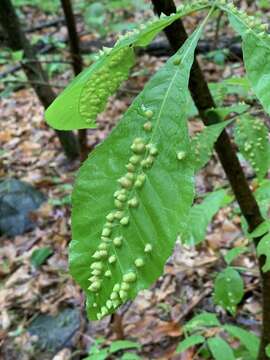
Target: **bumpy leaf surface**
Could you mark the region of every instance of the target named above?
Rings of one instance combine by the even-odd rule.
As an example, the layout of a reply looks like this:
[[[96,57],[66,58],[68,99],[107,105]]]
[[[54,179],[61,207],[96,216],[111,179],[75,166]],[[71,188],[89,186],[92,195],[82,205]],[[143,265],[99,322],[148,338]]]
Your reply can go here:
[[[215,293],[214,294],[214,298],[215,302],[226,309],[233,314],[235,313],[236,306],[241,300],[243,296],[244,292],[244,287],[242,278],[238,272],[234,268],[229,267],[220,273],[219,273],[215,280],[214,289]]]
[[[270,115],[270,36],[266,31],[268,27],[264,24],[261,23],[253,17],[241,12],[231,5],[225,5],[220,7],[229,14],[230,22],[233,28],[241,35],[243,42],[243,52],[246,71],[252,87],[256,95],[266,111]]]
[[[129,71],[134,63],[134,48],[147,46],[155,37],[158,33],[177,19],[182,17],[194,11],[208,7],[207,1],[198,1],[197,4],[182,6],[177,13],[150,22],[141,28],[127,34],[118,40],[113,49],[104,49],[96,62],[76,77],[69,85],[55,100],[46,111],[45,116],[48,124],[57,129],[62,130],[70,130],[96,127],[95,122],[97,115],[104,110],[109,97],[115,93],[124,80],[128,79]]]
[[[242,115],[237,121],[235,129],[235,139],[240,151],[243,155],[249,162],[255,171],[259,179],[262,179],[268,171],[270,162],[270,146],[268,138],[268,130],[263,121],[258,118],[257,119],[251,116],[247,115]]]
[[[196,172],[200,170],[201,168],[205,166],[212,156],[213,148],[219,136],[224,129],[231,121],[226,121],[205,127],[203,131],[192,138],[191,145],[192,152],[191,155],[191,161],[193,164]]]
[[[107,139],[93,151],[80,170],[75,185],[73,196],[72,227],[73,238],[70,250],[70,264],[72,274],[85,291],[87,296],[87,310],[91,319],[98,319],[110,313],[128,299],[135,297],[138,291],[147,287],[162,273],[164,264],[171,253],[179,230],[183,227],[194,196],[192,164],[184,158],[179,160],[177,155],[179,151],[189,153],[189,139],[186,119],[189,75],[194,56],[194,51],[202,30],[202,25],[193,34],[182,47],[148,83]]]

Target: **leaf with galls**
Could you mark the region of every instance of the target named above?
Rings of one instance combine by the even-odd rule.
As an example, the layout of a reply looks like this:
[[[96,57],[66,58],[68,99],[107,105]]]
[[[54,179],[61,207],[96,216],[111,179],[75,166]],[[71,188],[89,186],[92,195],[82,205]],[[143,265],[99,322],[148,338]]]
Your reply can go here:
[[[202,30],[203,24],[192,35],[178,52],[155,74],[135,100],[116,127],[105,141],[93,151],[81,168],[77,177],[73,194],[72,229],[73,238],[70,249],[70,265],[71,273],[87,294],[87,312],[91,319],[99,319],[112,312],[124,302],[135,297],[139,290],[149,287],[161,274],[165,263],[171,254],[179,231],[183,228],[194,197],[193,165],[188,162],[180,162],[175,155],[180,143],[183,151],[188,152],[190,144],[187,123],[187,107],[189,74],[194,57],[194,51]],[[106,251],[99,260],[102,264],[102,269],[91,269],[92,263],[98,261],[91,256],[97,252]],[[152,127],[151,132],[144,128],[144,124],[151,121]],[[181,57],[181,66],[175,66],[174,61],[176,57]],[[99,248],[104,242],[109,245],[104,249]],[[116,200],[123,204],[120,209]],[[147,159],[147,167],[142,166]]]

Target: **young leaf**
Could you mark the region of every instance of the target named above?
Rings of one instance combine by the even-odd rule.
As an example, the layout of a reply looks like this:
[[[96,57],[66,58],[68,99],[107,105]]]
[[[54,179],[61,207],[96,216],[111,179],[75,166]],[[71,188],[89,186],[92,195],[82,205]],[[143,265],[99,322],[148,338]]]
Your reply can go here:
[[[180,342],[178,346],[177,345],[176,353],[181,353],[185,351],[191,347],[192,347],[196,345],[204,343],[205,339],[203,336],[197,335],[193,335],[188,337],[187,338]]]
[[[200,204],[196,204],[191,208],[185,229],[181,234],[181,239],[183,243],[190,245],[196,245],[205,239],[207,228],[213,217],[219,210],[222,207],[227,205],[232,201],[232,197],[229,196],[225,190],[221,189],[208,194]],[[196,224],[196,226],[193,225]]]
[[[214,145],[219,136],[223,130],[231,121],[226,121],[205,127],[203,131],[197,135],[194,136],[191,142],[192,156],[191,162],[193,162],[194,166],[196,172],[200,170],[209,160],[212,155]]]
[[[235,360],[235,357],[232,349],[226,341],[221,338],[217,336],[216,337],[210,338],[207,342],[210,350],[215,360]]]
[[[225,270],[218,274],[215,280],[214,289],[214,299],[215,303],[221,306],[225,309],[227,309],[230,313],[234,314],[236,309],[236,305],[241,301],[244,293],[244,286],[242,278],[238,272],[234,269],[228,266]]]
[[[265,234],[270,231],[270,220],[267,220],[260,224],[253,232],[248,235],[253,238],[257,238]]]
[[[115,341],[111,344],[109,352],[112,353],[122,350],[131,349],[138,349],[141,347],[139,343],[127,340],[117,340],[119,341]]]
[[[270,146],[268,138],[268,129],[260,119],[256,119],[249,115],[243,115],[237,120],[235,130],[235,139],[240,151],[243,155],[250,163],[254,169],[259,179],[262,179],[268,171],[270,162]]]
[[[236,258],[240,255],[248,251],[249,250],[245,247],[241,246],[242,247],[237,247],[229,250],[224,257],[225,260],[228,265],[230,265],[233,261]]]
[[[253,17],[241,12],[231,4],[219,6],[229,14],[229,19],[232,26],[241,36],[243,41],[243,52],[245,68],[252,87],[256,95],[266,111],[270,115],[270,36],[267,34],[268,24],[262,24]]]
[[[254,360],[256,359],[258,354],[259,348],[259,341],[258,337],[254,334],[241,328],[237,326],[229,325],[224,325],[224,330],[228,332],[231,336],[237,338],[241,343],[248,351]]]
[[[257,248],[257,256],[259,257],[263,255],[266,257],[265,263],[263,267],[262,268],[263,272],[266,272],[270,270],[270,234],[267,234],[260,240],[258,245]]]
[[[270,344],[268,344],[265,349],[266,356],[267,355],[270,359]]]
[[[87,308],[90,319],[98,319],[114,311],[119,305],[136,296],[137,292],[149,286],[162,272],[164,264],[171,253],[178,233],[184,224],[193,199],[193,168],[188,161],[177,159],[177,152],[180,147],[186,153],[189,149],[189,139],[186,118],[189,74],[194,57],[194,51],[202,31],[202,24],[185,43],[182,47],[148,83],[136,99],[108,138],[92,152],[90,156],[80,169],[75,185],[73,196],[72,229],[73,238],[70,250],[70,264],[72,275],[85,291],[87,296]]]
[[[32,265],[37,268],[43,264],[50,255],[52,255],[53,251],[51,247],[42,247],[42,248],[34,250],[31,256],[31,258],[30,260]]]
[[[195,316],[189,321],[184,325],[184,329],[189,332],[192,332],[198,329],[199,329],[207,327],[217,327],[221,326],[221,325],[219,321],[214,313],[210,313],[204,312],[200,314]]]
[[[104,110],[109,97],[115,93],[125,79],[127,79],[130,69],[134,63],[134,47],[146,47],[155,37],[162,30],[176,20],[194,11],[209,7],[208,1],[201,1],[190,5],[182,6],[177,13],[150,22],[141,28],[128,33],[124,36],[120,37],[112,49],[104,48],[96,62],[76,77],[60,95],[55,100],[46,111],[45,116],[48,124],[56,129],[63,130],[70,130],[96,127],[95,122],[97,115]]]

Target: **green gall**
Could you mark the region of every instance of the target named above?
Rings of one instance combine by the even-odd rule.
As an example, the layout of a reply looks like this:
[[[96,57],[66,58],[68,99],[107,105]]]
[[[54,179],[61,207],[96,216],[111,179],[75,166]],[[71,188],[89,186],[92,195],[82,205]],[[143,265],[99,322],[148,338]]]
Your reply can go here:
[[[144,252],[147,253],[151,252],[152,250],[152,245],[149,243],[145,245]]]
[[[117,197],[117,201],[118,200],[121,202],[125,202],[127,200],[127,196],[123,194],[121,194]]]
[[[94,282],[90,285],[88,289],[92,292],[96,292],[100,290],[101,286],[101,285],[100,281],[95,281],[97,282]]]
[[[114,201],[115,208],[116,207],[118,209],[123,209],[124,205],[123,202],[122,202],[117,199]]]
[[[153,116],[153,111],[151,110],[146,110],[144,113],[145,116],[149,119],[151,119]]]
[[[135,197],[134,197],[128,201],[128,205],[133,208],[134,208],[138,207],[139,203],[138,199]]]
[[[134,272],[130,272],[123,275],[123,281],[127,283],[131,283],[136,281],[136,277],[137,278],[135,273]]]
[[[130,284],[126,282],[122,282],[121,286],[121,290],[122,290],[126,291],[130,289]]]
[[[106,243],[110,243],[111,241],[111,239],[110,238],[101,236],[101,240]]]
[[[125,166],[128,171],[131,172],[135,172],[135,166],[132,164],[130,163]]]
[[[92,259],[93,258],[97,260],[101,259],[101,256],[99,251],[97,251],[92,255]]]
[[[106,258],[108,256],[108,252],[105,250],[101,250],[99,251],[101,258]]]
[[[112,264],[116,262],[116,257],[117,256],[114,255],[110,256],[108,260],[110,264]]]
[[[134,153],[138,154],[142,154],[145,150],[145,144],[143,143],[134,143],[131,145],[131,149]]]
[[[107,300],[106,303],[107,308],[110,309],[112,308],[113,304],[111,300]]]
[[[146,122],[143,126],[144,130],[150,132],[152,129],[152,125],[151,121]]]
[[[136,188],[141,188],[143,186],[143,182],[138,180],[136,180],[134,186]]]
[[[96,276],[91,276],[88,280],[91,282],[99,281],[99,278]]]
[[[107,250],[109,246],[107,243],[101,243],[100,245],[99,243],[98,249],[101,250]]]
[[[118,295],[117,292],[113,291],[110,296],[111,301],[112,300],[114,300],[118,299]]]
[[[113,303],[113,308],[115,309],[121,304],[119,300],[114,300]]]
[[[119,220],[122,219],[123,215],[124,215],[123,211],[116,211],[115,214],[115,218]]]
[[[115,292],[119,292],[120,288],[120,284],[118,283],[116,283],[113,288],[114,293]]]
[[[135,266],[139,268],[143,266],[144,264],[144,260],[141,258],[137,258],[136,260],[135,258],[134,264],[135,262]]]
[[[149,151],[150,155],[156,156],[158,153],[158,149],[153,145],[152,144],[149,148]]]
[[[120,247],[122,244],[123,240],[121,236],[119,237],[117,237],[113,239],[113,243],[116,247]]]
[[[120,289],[119,294],[120,297],[123,301],[127,299],[128,295],[128,293],[126,291],[122,290],[121,291]]]
[[[144,174],[140,174],[137,176],[137,180],[141,181],[143,183],[145,181],[146,177],[146,175]]]
[[[107,220],[111,222],[113,222],[114,218],[114,213],[109,213],[106,217]]]
[[[124,188],[128,189],[132,187],[132,182],[128,179],[125,177],[123,177],[118,180],[118,181],[120,185]]]
[[[129,223],[129,217],[127,216],[125,217],[124,217],[120,220],[120,224],[125,226],[126,225],[130,224]]]
[[[181,63],[181,58],[178,57],[174,59],[173,62],[174,65],[180,65]]]
[[[130,157],[129,162],[134,165],[136,165],[140,162],[141,158],[139,155],[132,155],[134,156]]]
[[[131,181],[134,181],[135,177],[135,174],[131,172],[129,172],[124,176],[127,176],[125,177]]]
[[[112,275],[111,271],[109,270],[107,270],[104,275],[106,277],[110,278]]]
[[[101,310],[101,314],[102,316],[106,316],[108,314],[108,310],[106,306],[102,306]]]
[[[110,236],[111,232],[111,229],[109,228],[104,228],[102,231],[102,236],[106,237]]]
[[[90,267],[92,269],[102,270],[103,269],[103,265],[102,262],[95,262],[91,264]]]
[[[97,303],[93,303],[93,307],[96,308],[97,307]]]
[[[97,269],[94,269],[91,273],[92,275],[97,276],[101,275],[102,271]]]
[[[184,151],[181,151],[177,152],[177,159],[181,161],[182,160],[186,157],[186,152]]]
[[[103,316],[99,313],[97,313],[97,318],[99,321],[102,317]]]

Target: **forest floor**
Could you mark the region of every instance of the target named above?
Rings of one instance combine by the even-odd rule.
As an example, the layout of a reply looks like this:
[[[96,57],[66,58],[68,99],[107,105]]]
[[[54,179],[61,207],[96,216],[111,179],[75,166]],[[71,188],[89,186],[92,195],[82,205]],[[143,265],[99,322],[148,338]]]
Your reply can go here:
[[[4,236],[0,237],[0,358],[9,360],[48,359],[61,360],[81,358],[87,355],[87,351],[98,339],[104,347],[116,339],[123,338],[136,341],[142,346],[138,354],[145,359],[165,359],[182,360],[197,359],[192,349],[180,355],[175,355],[176,346],[183,337],[183,324],[194,315],[202,311],[216,312],[221,322],[234,323],[259,333],[261,317],[260,312],[260,293],[258,273],[255,257],[252,253],[238,257],[234,264],[249,269],[244,275],[245,287],[244,302],[240,303],[235,318],[213,303],[213,281],[215,274],[226,266],[222,256],[231,248],[249,243],[241,231],[241,220],[234,203],[218,212],[208,229],[205,241],[198,246],[190,248],[177,243],[173,254],[164,268],[164,273],[150,289],[141,292],[134,301],[122,307],[113,318],[109,316],[100,322],[87,321],[84,308],[84,297],[80,289],[74,282],[68,272],[68,245],[71,239],[70,226],[71,198],[72,185],[79,165],[78,162],[70,163],[65,159],[53,130],[47,127],[44,121],[44,111],[31,88],[23,88],[1,99],[0,103],[2,127],[0,134],[0,146],[3,150],[0,157],[0,178],[16,178],[29,183],[46,195],[47,201],[31,215],[37,224],[34,230],[12,238]],[[111,100],[105,112],[98,117],[98,129],[88,130],[88,145],[92,149],[106,137],[134,96],[148,79],[165,61],[166,57],[153,57],[144,55],[139,57],[132,76]],[[37,336],[30,333],[31,324],[42,314],[55,316],[67,308],[76,310],[79,315],[69,333],[60,345],[52,349],[41,344]],[[215,154],[209,164],[197,175],[196,184],[198,193],[203,194],[215,188],[227,185],[227,181]],[[241,76],[244,70],[240,62],[228,63],[217,65],[205,58],[199,57],[209,81],[214,82],[233,75]],[[52,248],[52,253],[40,267],[34,267],[31,258],[34,251],[46,247]],[[201,130],[203,125],[194,117],[190,122],[190,128],[193,134]],[[54,78],[53,82],[64,81],[73,76],[71,70],[67,69],[64,73]],[[193,17],[188,24],[189,29],[198,19]],[[212,37],[214,32],[209,28],[208,37]],[[63,27],[59,27],[58,34],[64,33]]]

